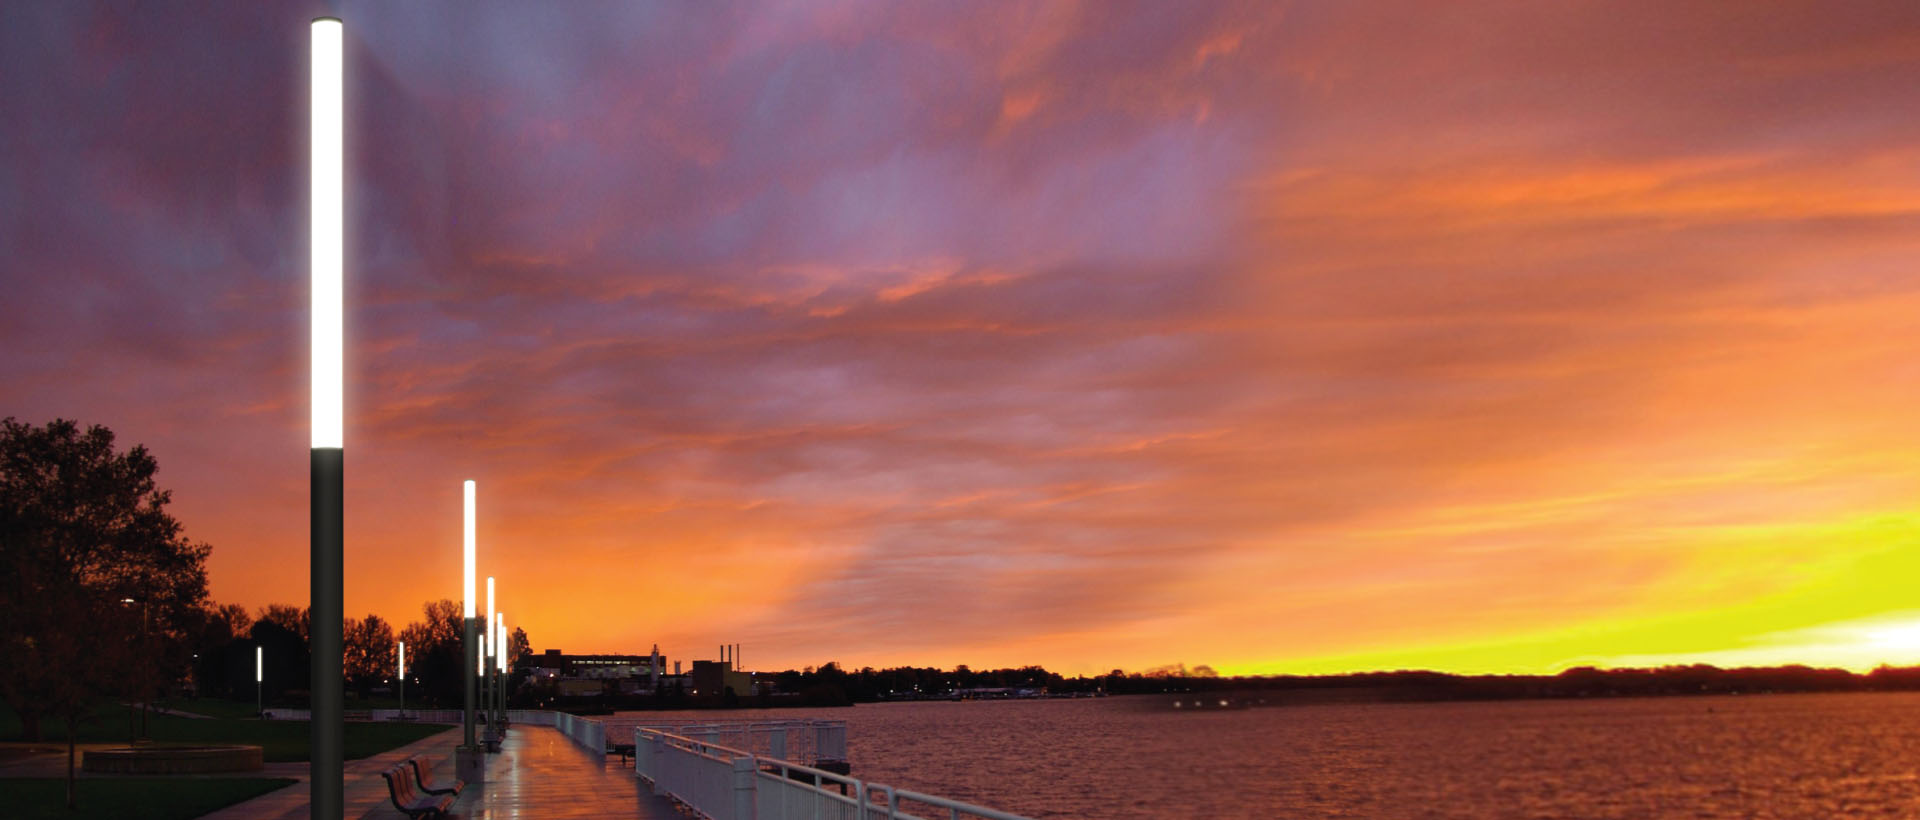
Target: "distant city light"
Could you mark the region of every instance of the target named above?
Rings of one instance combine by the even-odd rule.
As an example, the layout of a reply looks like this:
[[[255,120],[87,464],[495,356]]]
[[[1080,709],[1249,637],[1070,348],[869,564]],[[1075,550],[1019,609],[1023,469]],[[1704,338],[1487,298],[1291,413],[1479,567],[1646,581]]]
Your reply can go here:
[[[464,595],[464,618],[473,619],[476,613],[476,542],[475,529],[476,485],[473,480],[466,480],[463,485],[463,498],[464,504],[463,519]]]
[[[344,58],[342,22],[335,19],[322,19],[312,22],[313,51],[312,72],[311,169],[312,173],[310,258],[312,282],[311,371],[311,447],[316,448],[343,448],[343,406],[344,128]]]

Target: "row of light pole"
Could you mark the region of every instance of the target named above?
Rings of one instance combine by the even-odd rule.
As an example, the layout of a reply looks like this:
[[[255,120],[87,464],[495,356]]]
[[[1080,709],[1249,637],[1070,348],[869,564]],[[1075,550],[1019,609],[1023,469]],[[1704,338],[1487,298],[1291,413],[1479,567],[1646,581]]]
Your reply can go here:
[[[310,569],[312,740],[310,754],[311,818],[336,820],[344,814],[344,758],[343,625],[344,301],[345,223],[344,32],[341,20],[326,16],[311,21],[310,217],[311,329]],[[504,686],[499,679],[507,672],[506,633],[492,602],[490,577],[487,651],[482,654],[475,608],[475,481],[464,481],[464,667],[476,672],[465,680],[464,743],[457,757],[469,782],[481,773],[474,729],[477,688],[482,677],[491,677],[489,725],[497,727],[504,710]],[[400,643],[397,648],[404,711],[405,648]],[[257,701],[263,684],[263,656],[256,654]]]
[[[485,633],[480,643],[480,650],[475,672],[482,685],[482,705],[478,710],[486,715],[485,721],[489,729],[488,740],[498,740],[501,733],[501,725],[505,710],[505,676],[508,669],[507,664],[511,654],[504,622],[504,613],[496,609],[495,578],[488,575],[486,583],[487,617],[484,623]]]
[[[477,613],[477,538],[476,527],[477,487],[473,479],[463,482],[463,616],[465,639],[466,667],[474,672],[466,681],[463,720],[464,754],[473,761],[500,740],[506,703],[505,682],[510,651],[503,613],[497,609],[495,577],[486,577],[487,618],[482,622]],[[476,738],[476,724],[483,720],[487,727],[486,736]],[[469,768],[468,773],[478,775],[478,771]]]
[[[397,678],[399,687],[400,717],[405,719],[405,682],[406,674],[405,645],[404,641],[397,641],[397,648]],[[264,715],[263,698],[264,670],[264,647],[256,644],[256,716]]]

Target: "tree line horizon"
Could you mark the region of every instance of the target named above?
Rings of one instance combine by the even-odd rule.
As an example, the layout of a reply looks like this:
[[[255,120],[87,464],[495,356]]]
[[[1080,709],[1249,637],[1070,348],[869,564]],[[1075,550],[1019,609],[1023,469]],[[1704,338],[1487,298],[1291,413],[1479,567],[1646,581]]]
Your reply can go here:
[[[157,463],[143,445],[117,451],[111,429],[59,419],[41,426],[0,419],[0,624],[0,698],[17,713],[29,739],[38,739],[42,717],[61,717],[71,726],[108,698],[143,704],[181,693],[190,679],[193,694],[243,699],[252,694],[254,647],[264,652],[265,679],[261,694],[280,698],[309,686],[309,610],[289,604],[266,604],[253,615],[240,605],[215,603],[208,593],[206,562],[212,546],[186,539],[182,524],[165,510],[172,493],[156,486]],[[805,694],[808,702],[844,703],[984,687],[1044,687],[1053,692],[1141,693],[1246,688],[1272,690],[1366,690],[1413,699],[1920,689],[1920,667],[1882,667],[1865,674],[1799,665],[1727,669],[1702,664],[1637,670],[1578,667],[1552,675],[1460,675],[1428,671],[1369,672],[1340,675],[1222,676],[1208,666],[1171,665],[1142,672],[1066,677],[1037,666],[978,671],[966,666],[846,670],[831,660],[820,666],[766,673],[783,692]],[[422,618],[398,630],[377,613],[344,621],[344,679],[363,699],[396,673],[395,641],[406,641],[409,696],[417,703],[457,703],[463,698],[462,602],[443,598],[422,603]],[[533,652],[526,630],[516,627],[509,642],[511,667]]]

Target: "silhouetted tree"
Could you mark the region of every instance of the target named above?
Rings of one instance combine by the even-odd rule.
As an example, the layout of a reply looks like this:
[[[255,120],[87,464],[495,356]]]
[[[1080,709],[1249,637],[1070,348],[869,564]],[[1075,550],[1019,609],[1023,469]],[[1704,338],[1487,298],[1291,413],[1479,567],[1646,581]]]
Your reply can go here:
[[[229,672],[240,664],[252,664],[250,630],[254,620],[243,606],[230,604],[209,608],[202,612],[195,634],[192,652],[196,656],[193,667],[196,694],[229,697],[240,695],[232,687],[239,672]],[[238,658],[242,651],[248,654],[245,659]]]
[[[259,684],[267,701],[283,699],[289,691],[308,692],[311,683],[309,646],[304,638],[279,622],[263,619],[256,622],[250,630],[251,645],[244,647],[242,662],[228,667],[241,673],[232,689],[242,692],[253,692],[255,685],[255,671],[254,646],[262,650],[263,681]]]
[[[353,685],[362,699],[369,697],[374,684],[396,672],[396,654],[395,635],[390,625],[377,615],[369,614],[363,619],[346,621],[343,629],[344,669],[348,684]]]
[[[284,604],[270,604],[261,609],[258,621],[272,623],[296,636],[304,643],[310,639],[310,609]]]
[[[399,638],[407,643],[409,659],[409,680],[418,679],[422,699],[438,703],[452,702],[462,696],[462,668],[464,664],[462,603],[448,599],[426,602],[422,608],[424,620],[411,623],[401,631]],[[409,689],[410,698],[415,690]]]
[[[178,651],[206,595],[205,561],[209,547],[186,540],[180,524],[164,510],[171,496],[154,483],[157,463],[141,445],[118,453],[111,430],[95,425],[82,432],[76,422],[57,419],[40,428],[7,418],[0,421],[0,624],[0,694],[19,715],[29,739],[39,739],[42,716],[62,715],[70,728],[69,805],[73,803],[71,742],[78,719],[102,694],[117,693],[145,699],[184,668],[185,653]]]

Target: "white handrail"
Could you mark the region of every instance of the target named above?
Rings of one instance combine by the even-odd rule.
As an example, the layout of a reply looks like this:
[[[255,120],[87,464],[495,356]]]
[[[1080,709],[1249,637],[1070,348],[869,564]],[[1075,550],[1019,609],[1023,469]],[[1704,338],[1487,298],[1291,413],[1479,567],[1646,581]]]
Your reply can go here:
[[[653,729],[676,735],[723,743],[756,756],[798,761],[813,764],[848,761],[847,726],[844,720],[812,719],[786,719],[766,721],[667,720],[629,717],[602,721],[607,727],[607,736],[625,738],[629,732],[641,729]]]
[[[1024,817],[958,801],[906,790],[889,788],[889,818],[903,818],[911,816],[898,811],[899,800],[904,799],[927,804],[948,810],[950,820],[959,820],[963,817],[975,817],[987,820],[1029,820]]]
[[[716,743],[654,729],[635,729],[635,774],[651,783],[655,793],[669,796],[710,820],[922,820],[900,808],[902,799],[946,810],[948,820],[1025,820],[1029,818],[950,799],[886,786],[776,758],[763,757]],[[873,799],[883,796],[885,801],[876,804]]]

